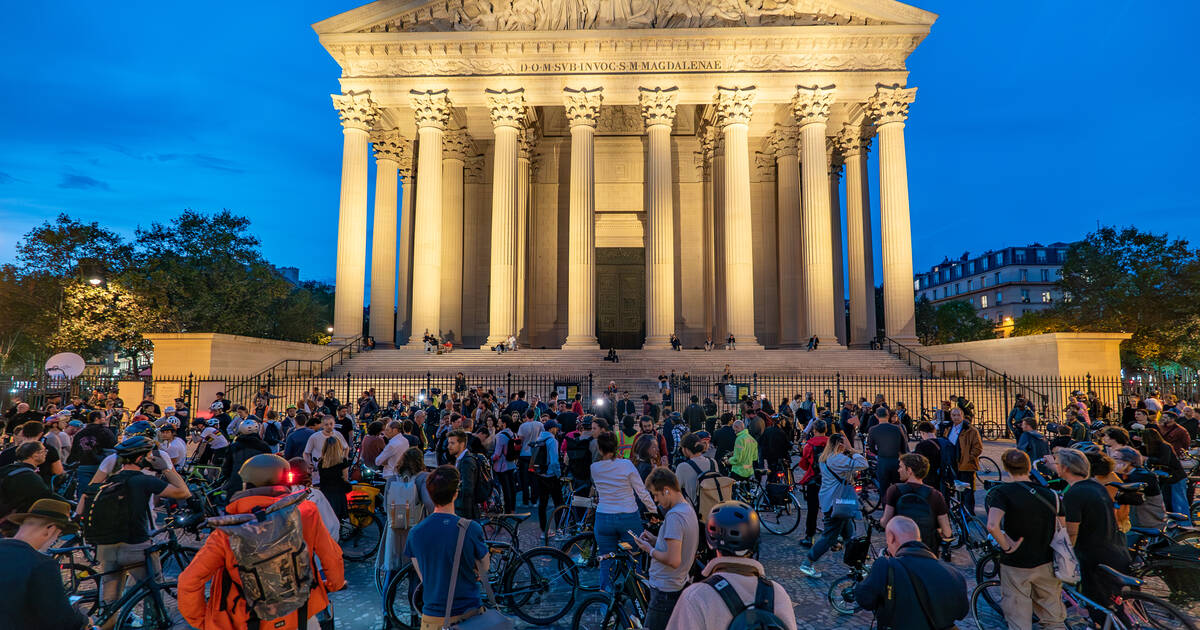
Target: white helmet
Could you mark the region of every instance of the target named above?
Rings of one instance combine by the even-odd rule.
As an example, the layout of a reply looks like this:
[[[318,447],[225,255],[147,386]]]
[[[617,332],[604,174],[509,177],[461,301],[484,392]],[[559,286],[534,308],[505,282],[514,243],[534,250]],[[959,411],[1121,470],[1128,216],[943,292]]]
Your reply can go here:
[[[224,411],[224,406],[219,402],[213,402],[210,406],[210,411],[217,412],[219,413]]]
[[[245,435],[258,434],[260,425],[257,419],[250,417],[240,422],[237,426],[237,432],[241,435]]]

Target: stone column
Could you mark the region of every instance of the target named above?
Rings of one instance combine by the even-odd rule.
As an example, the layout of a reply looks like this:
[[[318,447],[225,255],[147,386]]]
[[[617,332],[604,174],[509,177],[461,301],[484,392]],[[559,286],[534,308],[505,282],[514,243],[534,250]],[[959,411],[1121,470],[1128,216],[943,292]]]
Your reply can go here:
[[[725,144],[723,134],[719,128],[713,128],[714,140],[712,166],[712,189],[714,228],[714,309],[713,340],[714,344],[723,344],[729,332],[726,304],[728,262],[727,257],[725,212]]]
[[[595,332],[595,294],[594,155],[593,149],[595,128],[599,116],[603,88],[579,89],[564,88],[566,116],[571,132],[570,197],[569,208],[568,333],[563,348],[598,348]]]
[[[400,161],[408,153],[408,146],[398,130],[381,131],[373,138],[376,166],[375,200],[370,291],[369,333],[378,344],[390,346],[395,344],[396,319],[395,314],[397,265],[397,200],[398,184],[397,173]]]
[[[529,297],[528,280],[531,234],[530,216],[532,183],[531,160],[534,146],[537,141],[537,129],[530,127],[523,127],[518,135],[517,184],[517,226],[516,295],[516,325],[519,344],[525,345],[529,343],[529,318],[527,308]]]
[[[867,160],[870,141],[869,131],[860,126],[846,123],[837,138],[846,166],[848,269],[850,312],[849,345],[855,348],[868,348],[876,333],[871,213],[867,175]]]
[[[808,334],[817,336],[825,347],[835,346],[836,336],[832,305],[834,300],[829,189],[825,134],[829,113],[834,97],[834,88],[806,87],[800,86],[792,103],[794,115],[800,128],[803,218],[803,243],[802,254],[804,266],[806,321]]]
[[[399,164],[399,180],[402,186],[400,196],[400,234],[398,258],[398,293],[395,339],[398,344],[407,343],[411,335],[411,297],[412,281],[411,272],[414,215],[415,179],[412,172],[412,143],[406,143],[407,150],[401,157]]]
[[[785,347],[796,347],[802,344],[801,334],[803,313],[801,309],[801,299],[803,288],[801,281],[800,232],[799,164],[797,154],[798,133],[796,127],[777,125],[768,140],[775,157],[778,207],[778,262],[780,309],[780,346]]]
[[[516,303],[516,265],[517,197],[518,175],[517,171],[519,130],[524,127],[526,115],[523,89],[513,90],[487,90],[486,94],[495,136],[493,165],[492,234],[489,300],[489,334],[484,347],[492,347],[517,334]]]
[[[754,329],[754,278],[751,230],[750,162],[748,140],[748,128],[756,92],[752,87],[718,87],[716,102],[718,120],[724,139],[724,184],[726,267],[726,282],[725,305],[729,334],[734,336],[740,349],[760,348]],[[713,340],[720,344],[723,340]]]
[[[446,131],[443,140],[442,179],[442,211],[441,302],[439,322],[440,336],[448,336],[452,331],[455,345],[460,344],[463,336],[462,313],[463,302],[464,228],[464,164],[466,159],[475,153],[473,145],[465,130]]]
[[[840,183],[843,159],[836,146],[836,138],[827,136],[827,158],[829,165],[829,176],[831,236],[832,252],[834,324],[837,343],[843,346],[847,345],[846,324],[844,254],[844,242],[842,230],[840,190]]]
[[[441,321],[442,212],[443,136],[451,108],[447,90],[422,92],[412,91],[411,98],[419,139],[417,167],[416,206],[414,214],[412,316],[411,345],[419,345],[426,332],[437,334]]]
[[[343,160],[340,195],[335,280],[334,338],[346,341],[362,334],[364,291],[366,268],[367,202],[368,134],[378,116],[378,111],[368,92],[332,95],[334,106],[338,109],[343,127]]]
[[[715,206],[713,197],[714,183],[714,161],[715,140],[713,128],[709,125],[698,134],[701,146],[701,154],[703,165],[703,260],[704,306],[704,322],[703,327],[706,335],[711,336],[714,330],[716,309],[715,303],[714,226],[714,214]]]
[[[646,254],[646,330],[645,349],[670,347],[670,336],[675,330],[675,300],[674,271],[676,263],[674,247],[674,200],[672,186],[671,153],[671,131],[676,111],[678,87],[665,88],[639,88],[639,101],[648,136],[647,188],[648,192]]]
[[[876,128],[879,139],[879,156],[883,286],[885,322],[885,334],[899,343],[916,344],[911,231],[905,145],[903,131],[909,108],[915,97],[916,88],[906,89],[897,86],[880,86],[868,103],[868,110]]]

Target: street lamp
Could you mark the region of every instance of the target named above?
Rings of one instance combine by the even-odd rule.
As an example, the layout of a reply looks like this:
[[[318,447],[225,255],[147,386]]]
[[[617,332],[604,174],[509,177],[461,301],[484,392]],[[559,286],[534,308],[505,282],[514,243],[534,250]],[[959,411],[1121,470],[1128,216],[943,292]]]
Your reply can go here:
[[[79,275],[85,281],[92,286],[100,286],[104,284],[106,280],[105,267],[101,260],[94,258],[80,258],[77,267]]]
[[[332,326],[328,326],[326,329],[327,333],[328,333],[332,334],[334,331],[334,327]]]

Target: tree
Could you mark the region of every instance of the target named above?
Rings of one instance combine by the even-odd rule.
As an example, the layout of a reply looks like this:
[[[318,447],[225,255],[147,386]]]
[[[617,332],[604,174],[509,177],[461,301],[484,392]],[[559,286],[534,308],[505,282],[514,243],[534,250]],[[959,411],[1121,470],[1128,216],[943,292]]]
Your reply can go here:
[[[977,314],[973,306],[967,301],[958,300],[944,303],[935,307],[927,298],[923,297],[917,302],[915,311],[917,332],[918,337],[923,345],[933,345],[995,338],[995,327],[993,323]]]
[[[76,276],[79,259],[92,258],[102,260],[110,272],[119,273],[127,267],[130,261],[131,247],[117,234],[100,226],[97,222],[85,224],[74,220],[65,214],[59,214],[53,223],[47,222],[26,233],[16,247],[19,270],[22,275],[41,274],[64,279]]]
[[[139,358],[148,357],[153,345],[144,337],[144,333],[169,330],[170,322],[163,312],[148,305],[142,296],[115,282],[97,286],[81,282],[69,285],[65,293],[62,323],[52,338],[55,347],[68,348],[85,356],[98,356],[116,350],[133,358],[135,367],[139,364]]]
[[[1200,251],[1190,248],[1186,240],[1140,231],[1132,227],[1123,228],[1103,227],[1069,248],[1059,283],[1065,297],[1051,309],[1019,318],[1014,327],[1014,334],[1034,334],[1046,332],[1129,332],[1134,336],[1122,344],[1123,362],[1129,366],[1180,364],[1192,366],[1200,365],[1200,312],[1194,307],[1200,297]]]

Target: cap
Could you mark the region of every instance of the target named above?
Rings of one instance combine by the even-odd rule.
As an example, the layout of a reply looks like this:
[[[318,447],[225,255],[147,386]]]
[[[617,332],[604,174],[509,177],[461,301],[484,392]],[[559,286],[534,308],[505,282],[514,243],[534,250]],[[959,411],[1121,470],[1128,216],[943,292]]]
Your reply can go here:
[[[556,420],[550,419],[552,420],[547,420],[544,424],[544,428],[547,430],[560,428],[559,424]]]
[[[696,431],[695,435],[702,440],[711,439],[711,436],[706,430]]]

